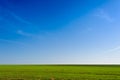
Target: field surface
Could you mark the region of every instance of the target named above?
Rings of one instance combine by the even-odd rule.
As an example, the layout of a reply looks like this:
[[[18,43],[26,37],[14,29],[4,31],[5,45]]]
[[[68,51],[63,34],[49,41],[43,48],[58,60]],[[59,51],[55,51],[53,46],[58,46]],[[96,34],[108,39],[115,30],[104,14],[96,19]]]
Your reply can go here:
[[[120,80],[120,66],[116,65],[106,65],[108,66],[102,65],[0,65],[0,80]]]

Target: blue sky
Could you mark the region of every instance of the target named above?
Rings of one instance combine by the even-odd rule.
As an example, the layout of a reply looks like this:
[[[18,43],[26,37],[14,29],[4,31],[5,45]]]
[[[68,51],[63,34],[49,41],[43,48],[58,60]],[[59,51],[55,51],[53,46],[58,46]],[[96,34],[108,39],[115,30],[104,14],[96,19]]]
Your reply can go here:
[[[3,64],[119,64],[120,62],[120,58],[119,60],[120,54],[120,19],[120,10],[119,12],[120,5],[120,1],[118,0],[0,0],[0,63]]]

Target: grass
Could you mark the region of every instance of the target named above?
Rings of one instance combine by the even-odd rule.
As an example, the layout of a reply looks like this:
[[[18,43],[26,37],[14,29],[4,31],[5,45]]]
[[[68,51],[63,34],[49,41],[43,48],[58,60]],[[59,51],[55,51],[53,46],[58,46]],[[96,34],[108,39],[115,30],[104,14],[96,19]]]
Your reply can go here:
[[[120,66],[118,65],[0,65],[0,80],[120,80]]]

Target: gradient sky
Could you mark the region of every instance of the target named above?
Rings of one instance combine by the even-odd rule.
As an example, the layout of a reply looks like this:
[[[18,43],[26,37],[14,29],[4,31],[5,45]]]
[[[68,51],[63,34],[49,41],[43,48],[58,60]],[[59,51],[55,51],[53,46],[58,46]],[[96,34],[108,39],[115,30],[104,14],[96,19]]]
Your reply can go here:
[[[120,62],[120,0],[0,0],[0,63],[3,64],[57,64],[66,64],[64,63],[71,64],[96,64],[94,63],[101,64],[119,64]]]

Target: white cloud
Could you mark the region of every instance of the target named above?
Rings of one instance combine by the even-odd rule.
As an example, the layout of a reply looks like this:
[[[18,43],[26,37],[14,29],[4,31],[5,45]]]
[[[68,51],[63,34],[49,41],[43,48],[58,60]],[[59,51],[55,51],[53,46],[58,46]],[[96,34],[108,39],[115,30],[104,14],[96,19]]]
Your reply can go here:
[[[104,52],[105,53],[109,53],[120,50],[120,46],[116,46],[118,47],[115,47]]]
[[[23,36],[35,38],[40,39],[44,37],[42,36],[41,36],[30,33],[25,32],[21,30],[18,30],[17,33],[18,34]]]
[[[18,15],[11,11],[6,9],[6,11],[5,9],[6,13],[10,15],[17,20],[21,22],[26,24],[31,25],[31,22],[28,21]]]
[[[7,15],[11,16],[18,21],[25,24],[30,25],[31,25],[31,22],[30,22],[26,20],[22,17],[16,14],[8,9],[4,8],[0,6],[1,11],[0,12],[0,16],[5,17]],[[0,17],[0,19],[1,19],[1,18]]]
[[[82,32],[86,32],[85,33],[93,31],[93,28],[91,27],[86,27],[84,31]]]
[[[53,35],[52,34],[45,32],[45,34],[44,35],[36,34],[25,32],[22,30],[18,30],[16,33],[20,35],[34,39],[40,40],[38,39],[42,40],[40,39],[44,39],[47,38],[43,35],[49,36]]]
[[[108,12],[103,9],[99,9],[95,14],[94,16],[96,16],[109,22],[113,22],[114,20],[109,14]]]
[[[4,39],[0,39],[0,41],[6,42],[9,43],[17,44],[21,45],[25,45],[26,44],[16,41],[15,41]]]
[[[19,16],[12,12],[9,13],[14,17],[14,18],[23,23],[28,24],[30,25],[31,23]]]
[[[35,35],[25,32],[21,30],[18,30],[17,33],[18,34],[29,37],[34,37]]]

